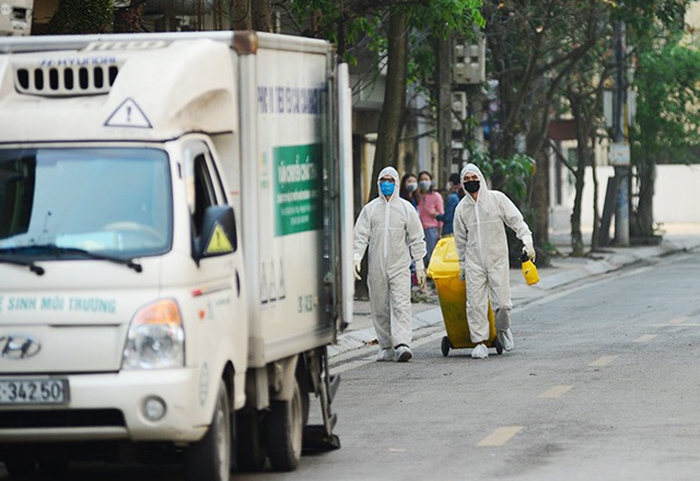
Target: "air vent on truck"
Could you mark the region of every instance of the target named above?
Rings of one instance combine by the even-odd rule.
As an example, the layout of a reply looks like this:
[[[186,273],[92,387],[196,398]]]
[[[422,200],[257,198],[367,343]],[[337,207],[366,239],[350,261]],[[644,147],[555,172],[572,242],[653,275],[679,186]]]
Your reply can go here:
[[[109,92],[119,72],[119,65],[90,65],[74,66],[66,65],[46,67],[24,66],[15,67],[15,88],[20,93],[47,96],[67,96],[104,94]]]

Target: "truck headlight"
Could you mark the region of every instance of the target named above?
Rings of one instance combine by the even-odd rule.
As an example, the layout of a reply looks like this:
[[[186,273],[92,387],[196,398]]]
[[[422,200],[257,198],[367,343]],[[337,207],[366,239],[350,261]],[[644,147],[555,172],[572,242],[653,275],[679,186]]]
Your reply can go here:
[[[178,367],[184,366],[185,356],[185,332],[179,307],[174,299],[164,299],[142,307],[135,315],[130,324],[123,353],[122,364],[122,369],[152,369]]]

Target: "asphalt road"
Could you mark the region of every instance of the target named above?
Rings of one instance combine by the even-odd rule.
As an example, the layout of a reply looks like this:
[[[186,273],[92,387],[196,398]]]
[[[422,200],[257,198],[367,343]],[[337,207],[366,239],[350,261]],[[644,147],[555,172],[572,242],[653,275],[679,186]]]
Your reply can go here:
[[[374,362],[376,348],[363,349],[334,358],[332,370],[341,373],[342,381],[335,403],[342,449],[333,452],[303,457],[298,470],[292,473],[235,473],[236,480],[461,480],[636,480],[697,480],[700,469],[700,347],[700,252],[695,251],[662,258],[568,286],[513,311],[514,352],[473,361],[468,350],[454,350],[445,358],[440,351],[441,325],[414,345],[414,360],[403,364]],[[181,480],[178,468],[140,469],[130,467],[108,468],[97,466],[76,466],[68,480]]]

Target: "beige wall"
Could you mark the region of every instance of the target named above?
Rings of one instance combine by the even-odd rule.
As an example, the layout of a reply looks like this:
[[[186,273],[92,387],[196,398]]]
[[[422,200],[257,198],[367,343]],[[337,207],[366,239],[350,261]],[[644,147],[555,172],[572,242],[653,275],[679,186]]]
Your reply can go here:
[[[700,30],[700,2],[696,1],[692,1],[690,5],[685,17],[685,23],[689,25],[697,30]],[[700,31],[696,31],[695,36],[700,35]]]
[[[658,165],[653,202],[653,213],[655,222],[664,224],[679,223],[700,223],[700,163],[690,165]],[[552,207],[550,214],[550,231],[555,232],[565,232],[570,230],[570,218],[573,207],[573,198],[575,193],[572,179],[567,174],[562,205]],[[582,203],[581,223],[584,229],[590,229],[593,222],[593,182],[591,169],[587,168]],[[608,178],[615,174],[612,166],[599,166],[597,170],[599,189],[598,207],[602,213],[605,197],[605,191]]]

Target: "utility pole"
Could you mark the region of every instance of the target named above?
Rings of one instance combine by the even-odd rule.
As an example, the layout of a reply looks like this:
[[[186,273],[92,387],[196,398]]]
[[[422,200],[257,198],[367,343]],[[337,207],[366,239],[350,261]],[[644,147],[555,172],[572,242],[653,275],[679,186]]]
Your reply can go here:
[[[466,155],[469,147],[468,141],[474,137],[469,135],[464,126],[468,118],[472,116],[470,105],[476,105],[479,98],[480,86],[486,81],[485,70],[486,55],[485,50],[485,38],[483,34],[476,33],[470,36],[454,38],[452,49],[452,99],[451,104],[452,138],[451,161],[446,166],[448,175],[456,165],[456,173],[461,170],[463,161],[467,159]]]
[[[610,162],[614,166],[617,189],[617,197],[615,217],[615,238],[617,246],[629,246],[629,187],[630,151],[626,133],[627,116],[624,107],[626,100],[625,34],[624,25],[620,20],[615,20],[613,26],[613,35],[615,62],[615,77],[613,99],[613,142],[610,147]]]

